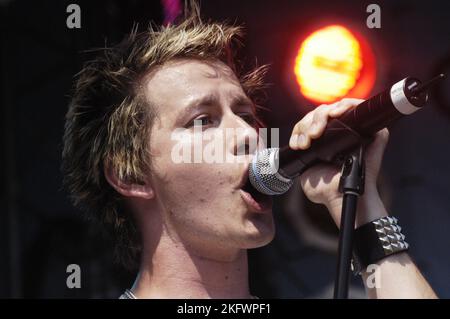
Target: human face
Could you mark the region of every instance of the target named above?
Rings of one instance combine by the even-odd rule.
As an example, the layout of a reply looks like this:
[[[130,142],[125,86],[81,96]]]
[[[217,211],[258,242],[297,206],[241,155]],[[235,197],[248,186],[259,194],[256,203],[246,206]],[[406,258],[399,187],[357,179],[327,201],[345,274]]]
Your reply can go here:
[[[152,168],[150,173],[156,198],[161,208],[163,224],[171,236],[194,248],[200,249],[206,246],[227,249],[243,249],[259,247],[271,241],[274,235],[274,229],[270,197],[251,196],[242,190],[243,184],[247,179],[248,163],[252,156],[246,156],[245,160],[237,161],[241,150],[248,140],[257,138],[257,133],[252,122],[254,118],[254,108],[231,69],[223,63],[217,61],[209,62],[187,59],[170,62],[153,71],[145,82],[145,91],[146,97],[158,115],[151,130],[150,145]],[[236,161],[226,161],[219,163],[177,163],[172,160],[172,149],[178,143],[185,143],[188,150],[197,142],[198,127],[194,128],[193,120],[201,120],[203,130],[214,133],[223,133],[223,152]],[[187,137],[181,141],[173,139],[172,133],[178,128],[186,128]],[[233,129],[237,133],[226,137],[225,129]],[[256,199],[257,204],[251,201]]]

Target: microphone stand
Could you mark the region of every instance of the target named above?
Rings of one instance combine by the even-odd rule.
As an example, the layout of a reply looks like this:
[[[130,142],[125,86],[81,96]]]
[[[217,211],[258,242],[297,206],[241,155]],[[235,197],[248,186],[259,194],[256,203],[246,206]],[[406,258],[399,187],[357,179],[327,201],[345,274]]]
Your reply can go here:
[[[340,227],[337,270],[334,291],[334,299],[348,299],[349,277],[352,254],[353,237],[358,197],[364,193],[365,170],[364,155],[364,147],[362,143],[358,150],[346,157],[342,167],[341,176],[339,186],[339,191],[344,194],[343,200]]]

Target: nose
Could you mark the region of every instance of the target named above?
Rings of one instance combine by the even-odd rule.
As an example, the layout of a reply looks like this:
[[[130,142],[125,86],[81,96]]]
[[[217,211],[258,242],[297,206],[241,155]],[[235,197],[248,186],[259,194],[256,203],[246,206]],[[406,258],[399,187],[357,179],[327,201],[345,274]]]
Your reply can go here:
[[[253,154],[257,150],[258,144],[258,135],[257,130],[239,116],[231,112],[231,114],[227,115],[224,124],[226,129],[226,133],[227,151],[236,156],[249,155]]]

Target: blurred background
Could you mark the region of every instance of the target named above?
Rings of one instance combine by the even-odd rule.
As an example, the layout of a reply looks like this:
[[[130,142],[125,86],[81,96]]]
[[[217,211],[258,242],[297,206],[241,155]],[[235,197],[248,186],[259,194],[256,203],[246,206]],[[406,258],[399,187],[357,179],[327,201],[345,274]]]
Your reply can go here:
[[[60,166],[63,126],[73,77],[90,56],[85,50],[118,42],[137,22],[143,31],[151,20],[158,24],[173,20],[182,6],[178,0],[145,0],[50,1],[0,0],[1,48],[0,103],[1,107],[0,162],[0,298],[116,298],[133,284],[134,275],[113,264],[111,241],[96,227],[85,222],[80,212],[73,208],[61,184]],[[450,75],[450,3],[446,1],[400,0],[356,1],[246,0],[202,0],[202,17],[244,24],[246,30],[245,47],[241,52],[247,65],[271,63],[268,97],[264,105],[270,109],[262,114],[268,127],[280,127],[281,145],[286,144],[293,125],[305,114],[318,105],[348,96],[366,98],[383,90],[407,76],[414,76],[424,81],[439,73]],[[430,101],[426,108],[400,121],[392,128],[379,183],[380,192],[389,212],[397,217],[411,246],[410,254],[440,297],[450,298],[450,108],[449,77],[430,93]],[[251,289],[255,296],[279,298],[327,298],[332,296],[337,253],[337,230],[324,207],[308,202],[298,190],[277,198],[274,209],[277,231],[276,238],[270,245],[250,252]],[[77,263],[81,268],[81,288],[69,289],[66,285],[66,266]],[[66,24],[67,8],[73,2],[81,8],[81,28],[69,29]],[[369,28],[367,6],[375,2],[380,10],[380,28]],[[364,298],[364,291],[359,278],[353,277],[350,296]],[[324,42],[336,44],[340,51],[319,44]],[[320,57],[318,64],[307,65],[311,57]]]

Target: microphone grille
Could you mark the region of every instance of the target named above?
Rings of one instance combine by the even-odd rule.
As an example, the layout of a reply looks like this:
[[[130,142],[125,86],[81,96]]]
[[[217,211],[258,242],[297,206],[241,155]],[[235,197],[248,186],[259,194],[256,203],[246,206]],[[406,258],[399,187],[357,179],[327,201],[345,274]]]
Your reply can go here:
[[[278,173],[278,154],[279,148],[269,148],[257,152],[249,168],[249,179],[254,188],[260,192],[267,195],[279,195],[284,193],[289,190],[293,183],[292,179],[285,178]]]

